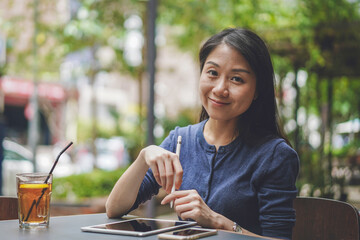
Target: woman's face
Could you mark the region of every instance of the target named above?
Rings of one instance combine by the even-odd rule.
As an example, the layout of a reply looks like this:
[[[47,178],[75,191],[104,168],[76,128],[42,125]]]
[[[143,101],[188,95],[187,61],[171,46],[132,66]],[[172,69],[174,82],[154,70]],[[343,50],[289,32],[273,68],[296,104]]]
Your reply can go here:
[[[246,60],[239,52],[225,44],[221,44],[214,49],[209,55],[206,60],[200,77],[199,86],[200,96],[203,106],[211,119],[223,121],[234,121],[249,108],[256,95],[256,79],[255,74]]]

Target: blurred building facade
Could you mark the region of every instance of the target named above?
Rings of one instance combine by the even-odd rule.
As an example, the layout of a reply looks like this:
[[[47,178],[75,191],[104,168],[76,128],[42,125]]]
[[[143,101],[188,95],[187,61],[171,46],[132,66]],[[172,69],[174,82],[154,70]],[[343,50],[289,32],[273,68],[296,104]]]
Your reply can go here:
[[[2,91],[2,96],[4,104],[4,109],[3,114],[5,119],[6,131],[6,136],[7,136],[16,140],[20,143],[25,144],[28,124],[28,121],[32,118],[34,113],[29,104],[30,98],[34,90],[34,82],[24,79],[14,78],[5,76],[5,77],[0,78],[0,91]],[[64,115],[64,107],[67,100],[67,95],[65,89],[60,84],[54,83],[40,83],[38,86],[39,94],[38,99],[41,111],[40,112],[40,144],[45,145],[51,144],[60,140],[62,135],[61,130],[64,129],[64,123],[62,120],[62,115]]]
[[[132,122],[136,118],[139,104],[145,106],[148,98],[148,85],[146,73],[143,77],[142,86],[132,77],[116,71],[109,72],[100,70],[95,77],[95,82],[91,83],[90,79],[85,73],[75,74],[83,65],[83,60],[89,61],[89,54],[86,48],[80,51],[70,54],[59,67],[59,79],[36,79],[39,88],[40,136],[39,145],[53,144],[59,141],[69,140],[76,141],[78,133],[77,124],[80,119],[88,119],[93,116],[91,112],[94,98],[96,99],[96,117],[99,122],[109,127],[115,127],[116,124],[111,116],[111,111],[118,111],[128,122]],[[199,107],[198,90],[198,82],[199,72],[197,64],[192,55],[180,51],[166,42],[166,29],[159,26],[157,41],[158,46],[156,63],[157,69],[155,83],[155,113],[158,118],[166,116],[175,117],[181,109]],[[6,121],[6,136],[14,139],[22,144],[26,144],[26,138],[28,125],[33,113],[29,103],[30,97],[34,88],[34,79],[30,76],[26,76],[19,72],[11,72],[5,76],[0,76],[0,101]],[[22,1],[12,0],[6,0],[0,2],[0,17],[4,21],[18,17],[20,34],[12,51],[14,53],[23,51],[32,48],[32,41],[34,29],[33,12],[28,9],[35,2],[31,0]],[[49,22],[65,22],[75,15],[79,5],[78,1],[68,0],[61,0],[54,4],[42,3],[39,7],[42,11],[41,17]],[[18,60],[11,54],[6,56],[6,60],[10,63]],[[140,98],[143,102],[139,103]]]

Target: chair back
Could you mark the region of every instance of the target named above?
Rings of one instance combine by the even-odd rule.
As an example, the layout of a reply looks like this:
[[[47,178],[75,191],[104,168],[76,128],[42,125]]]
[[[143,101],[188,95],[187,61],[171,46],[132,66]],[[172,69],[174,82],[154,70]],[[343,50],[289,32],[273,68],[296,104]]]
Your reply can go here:
[[[0,196],[0,220],[4,220],[17,219],[18,217],[18,198],[16,197],[10,197]]]
[[[296,222],[293,231],[293,240],[309,240],[313,239],[320,240],[359,240],[359,213],[357,209],[348,203],[329,199],[305,197],[297,197],[294,201],[294,208],[296,212]]]

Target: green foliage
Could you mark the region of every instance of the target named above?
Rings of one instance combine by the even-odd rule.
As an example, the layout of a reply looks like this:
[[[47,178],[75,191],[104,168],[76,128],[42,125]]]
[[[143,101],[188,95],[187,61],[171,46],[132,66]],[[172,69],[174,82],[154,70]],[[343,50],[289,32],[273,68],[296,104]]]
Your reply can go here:
[[[333,154],[335,158],[336,157],[340,159],[344,159],[345,160],[343,163],[343,164],[347,164],[347,162],[346,161],[353,156],[355,156],[357,153],[358,149],[360,149],[360,141],[358,140],[356,140],[349,143],[342,147],[343,148],[333,150]]]
[[[295,93],[300,95],[298,107],[305,108],[307,117],[312,115],[326,121],[331,115],[332,123],[322,122],[317,130],[321,135],[321,146],[315,150],[308,143],[309,131],[306,126],[296,126],[301,138],[298,151],[301,159],[299,186],[310,182],[314,189],[321,188],[323,193],[327,193],[326,176],[326,158],[330,148],[329,136],[330,130],[335,124],[360,116],[360,74],[359,69],[360,43],[360,2],[345,0],[299,0],[295,1],[277,0],[160,0],[158,8],[158,26],[166,26],[170,33],[166,35],[167,43],[175,44],[180,48],[190,52],[195,58],[202,42],[211,35],[227,27],[243,27],[253,30],[263,37],[271,52],[276,73],[283,79],[288,72],[303,69],[309,74],[306,84]],[[0,72],[32,79],[34,63],[37,63],[39,76],[49,79],[58,79],[58,68],[65,57],[70,53],[85,49],[91,49],[93,53],[100,47],[108,47],[114,50],[116,58],[109,66],[95,66],[90,63],[85,70],[87,76],[94,76],[97,71],[115,71],[132,76],[141,76],[146,66],[132,67],[126,63],[122,46],[126,33],[124,22],[129,15],[136,14],[143,19],[143,33],[146,33],[146,1],[134,0],[88,0],[80,1],[81,6],[78,12],[67,20],[48,22],[46,17],[47,11],[54,11],[54,3],[43,0],[39,0],[38,32],[34,39],[37,46],[37,62],[34,60],[32,39],[23,39],[25,22],[33,20],[31,14],[24,16],[15,16],[10,19],[0,19],[0,27],[7,37],[7,52],[9,60]],[[93,124],[88,120],[80,120],[78,124],[78,141],[82,142],[94,137],[124,136],[132,159],[136,157],[142,147],[146,138],[144,113],[139,113],[139,117],[133,121],[132,126],[124,125],[124,118],[115,111],[111,113],[117,124],[113,129],[99,123]],[[155,141],[159,142],[176,126],[183,126],[197,122],[198,110],[185,110],[175,119],[166,118],[157,120],[164,129],[164,136]],[[338,158],[345,158],[359,147],[356,141],[339,150],[332,150],[332,154]],[[297,109],[290,109],[291,114],[285,118],[285,122],[294,120]],[[334,84],[332,95],[327,92],[330,81]],[[27,1],[28,8],[33,9],[33,1]],[[289,135],[295,139],[296,135],[293,130]],[[280,109],[284,107],[281,99],[279,99]],[[9,0],[9,9],[15,3]],[[22,48],[17,48],[22,42],[26,42]],[[281,84],[277,89],[283,91]],[[331,95],[333,100],[328,103]],[[96,134],[92,134],[95,127]]]
[[[54,178],[53,183],[53,189],[52,196],[54,199],[61,200],[80,201],[85,198],[96,197],[101,197],[109,195],[114,185],[119,178],[124,172],[127,169],[125,168],[112,171],[94,170],[93,172],[89,173],[82,174],[59,178]]]
[[[310,148],[302,148],[301,151],[300,162],[300,166],[301,166],[297,184],[299,190],[304,183],[310,183],[317,187],[324,188],[325,186],[325,182],[323,168],[323,163],[320,157],[321,157],[318,151],[314,151]]]
[[[104,124],[100,123],[96,124],[97,128],[96,130],[98,138],[110,138],[114,136],[121,136],[125,138],[125,147],[128,152],[130,157],[130,161],[134,161],[138,155],[140,151],[144,146],[144,142],[145,136],[143,127],[137,127],[135,120],[132,125],[128,125],[124,126],[124,121],[118,113],[113,112],[112,116],[113,116],[116,123],[114,127],[110,127]],[[90,120],[81,119],[78,123],[78,135],[77,137],[78,141],[83,143],[88,141],[91,137],[92,126]]]
[[[176,126],[183,127],[198,122],[198,116],[200,112],[199,110],[191,109],[183,109],[178,115],[175,119],[173,119],[166,117],[162,119],[157,120],[162,126],[164,129],[164,135],[160,139],[156,139],[157,144],[160,144],[164,139],[169,134],[171,130],[175,129]]]
[[[319,0],[315,1],[309,0],[301,0],[300,3],[304,5],[303,11],[306,17],[307,17],[316,25],[320,23],[337,22],[347,21],[351,21],[359,15],[358,11],[359,3],[358,1],[338,0],[331,0],[333,1],[325,0]]]
[[[91,139],[92,123],[88,120],[81,119],[78,123],[78,130],[77,132],[78,134],[77,138],[79,142],[85,142],[89,139]],[[116,127],[108,127],[107,125],[98,123],[97,126],[96,131],[97,133],[97,137],[102,138],[109,138],[113,136],[120,136],[122,135],[120,130]]]

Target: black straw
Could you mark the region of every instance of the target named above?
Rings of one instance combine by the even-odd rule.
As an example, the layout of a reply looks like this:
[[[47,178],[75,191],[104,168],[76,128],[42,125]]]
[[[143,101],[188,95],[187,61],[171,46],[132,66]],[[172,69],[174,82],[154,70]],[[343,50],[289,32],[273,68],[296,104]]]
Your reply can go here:
[[[58,162],[60,157],[73,143],[74,142],[70,142],[58,155],[55,162],[54,163],[49,173],[49,174],[44,183],[46,184],[52,173]]]
[[[70,142],[58,155],[55,162],[54,163],[49,173],[49,174],[44,182],[46,185],[52,173],[58,162],[60,157],[73,143],[74,142]],[[35,204],[36,204],[36,208],[39,205],[40,201],[44,194],[46,190],[46,188],[43,188],[42,191],[42,193],[37,201],[34,200],[30,208],[26,218],[25,221],[27,221],[30,215]]]

